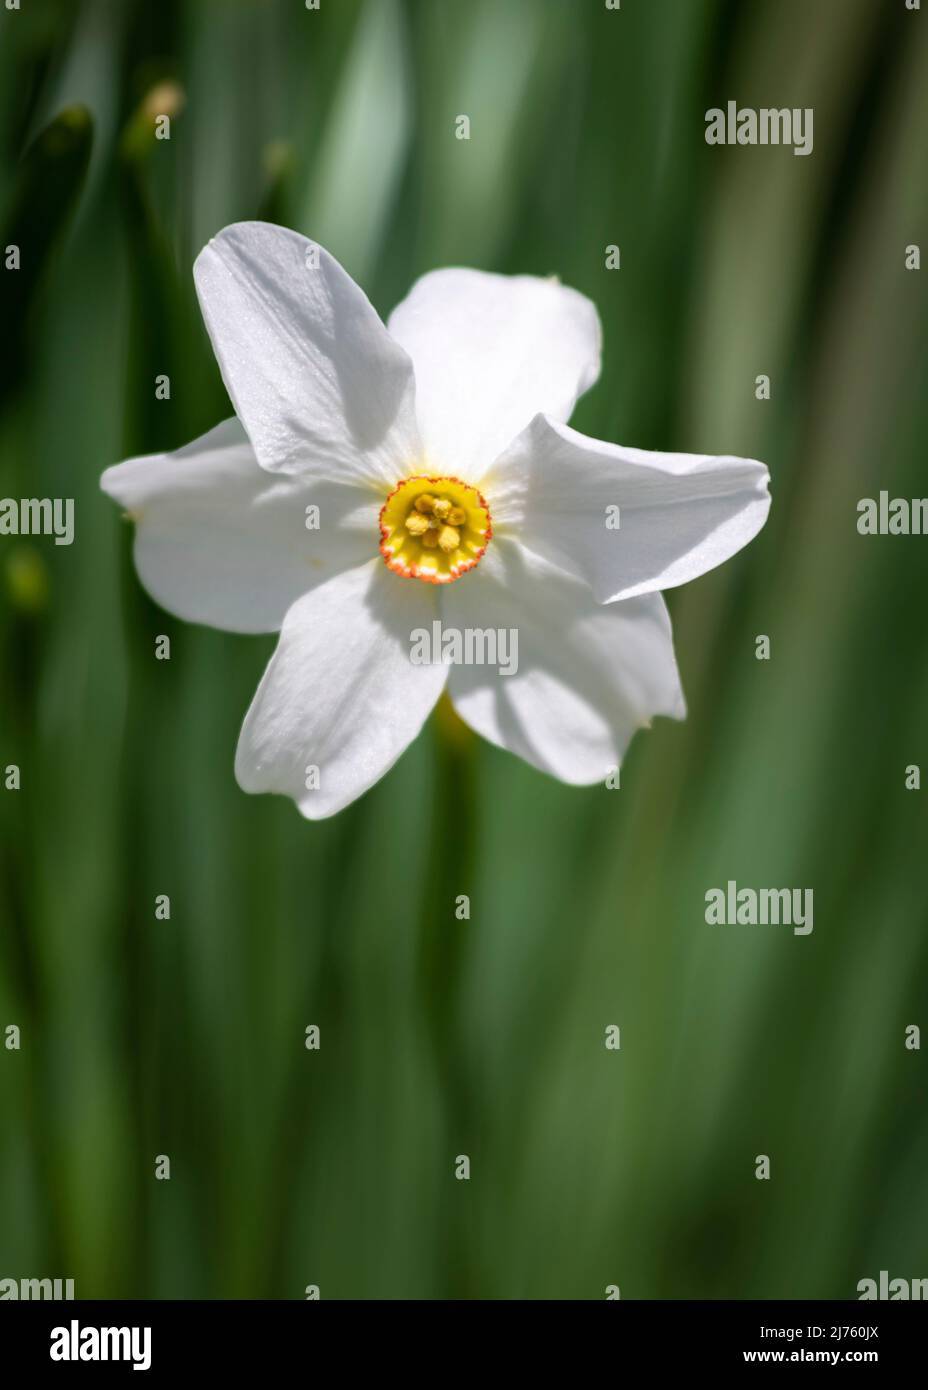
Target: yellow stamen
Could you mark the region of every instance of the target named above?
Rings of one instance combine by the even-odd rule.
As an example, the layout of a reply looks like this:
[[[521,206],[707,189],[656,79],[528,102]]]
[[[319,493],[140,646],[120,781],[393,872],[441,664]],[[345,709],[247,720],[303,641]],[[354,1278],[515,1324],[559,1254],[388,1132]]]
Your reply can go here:
[[[407,529],[414,535],[421,535],[429,530],[431,523],[427,517],[421,514],[421,512],[413,511],[407,517],[404,524]]]
[[[460,541],[460,534],[454,527],[448,526],[444,526],[439,533],[438,538],[438,543],[441,549],[448,555],[459,547]]]

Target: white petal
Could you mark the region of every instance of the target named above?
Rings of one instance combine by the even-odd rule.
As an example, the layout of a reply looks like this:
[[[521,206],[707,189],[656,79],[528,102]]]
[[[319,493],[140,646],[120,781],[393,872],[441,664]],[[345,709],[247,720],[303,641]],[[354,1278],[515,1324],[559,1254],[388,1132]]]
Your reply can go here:
[[[133,554],[139,577],[151,596],[163,607],[186,620],[237,632],[253,633],[278,630],[289,607],[303,593],[341,571],[355,567],[375,552],[379,540],[377,500],[357,488],[272,475],[260,468],[239,420],[232,418],[177,452],[133,459],[105,470],[100,487],[126,509],[137,527]],[[307,529],[307,507],[319,507],[319,529]]]
[[[334,481],[366,480],[373,487],[392,487],[419,458],[420,446],[415,421],[413,367],[406,353],[392,339],[365,295],[329,253],[292,230],[255,221],[228,226],[202,250],[193,269],[200,303],[225,383],[262,466],[273,471],[303,472]]]
[[[443,688],[448,670],[442,665],[416,666],[410,662],[411,634],[417,627],[429,630],[439,611],[433,587],[390,573],[379,558],[333,580],[297,601],[286,617],[278,646],[245,719],[236,756],[236,777],[246,792],[278,792],[294,798],[305,817],[317,819],[332,815],[358,797],[385,774],[419,732]],[[319,788],[307,789],[307,768],[319,768]]]
[[[593,440],[562,424],[539,415],[495,465],[489,501],[495,528],[513,531],[525,546],[587,582],[601,603],[680,585],[721,564],[748,543],[763,526],[769,509],[768,470],[761,462],[734,457],[652,452]],[[608,509],[618,507],[619,529],[607,527]]]
[[[600,371],[601,333],[596,307],[583,295],[554,281],[525,276],[509,277],[465,269],[445,269],[422,276],[388,320],[388,329],[413,358],[416,376],[417,412],[429,470],[478,482],[487,468],[539,411],[566,421],[578,397],[594,383]]]
[[[518,670],[506,676],[493,666],[452,666],[448,691],[461,717],[485,738],[565,782],[583,785],[605,780],[608,772],[619,766],[632,735],[657,715],[685,718],[685,706],[673,650],[669,615],[659,593],[605,607],[594,602],[588,587],[508,540],[497,540],[475,571],[449,586],[442,596],[444,627],[516,629],[518,636]]]

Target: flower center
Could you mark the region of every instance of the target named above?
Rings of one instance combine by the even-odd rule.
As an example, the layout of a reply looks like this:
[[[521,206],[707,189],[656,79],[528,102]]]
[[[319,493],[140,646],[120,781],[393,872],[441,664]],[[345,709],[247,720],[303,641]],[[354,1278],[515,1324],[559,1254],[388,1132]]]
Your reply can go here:
[[[389,495],[380,513],[381,551],[387,565],[395,573],[433,583],[450,583],[477,565],[493,535],[488,504],[477,489],[453,477],[413,476],[400,483]]]

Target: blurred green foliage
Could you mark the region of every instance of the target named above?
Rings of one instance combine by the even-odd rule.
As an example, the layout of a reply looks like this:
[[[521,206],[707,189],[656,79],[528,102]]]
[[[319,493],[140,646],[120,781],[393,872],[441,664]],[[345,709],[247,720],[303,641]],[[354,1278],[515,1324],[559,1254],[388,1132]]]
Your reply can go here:
[[[76,543],[0,538],[0,768],[21,767],[21,791],[0,790],[0,1028],[21,1028],[21,1050],[0,1050],[0,1277],[72,1276],[80,1297],[301,1297],[308,1283],[341,1298],[601,1298],[608,1283],[630,1297],[854,1297],[861,1277],[928,1275],[928,1121],[922,1053],[904,1048],[905,1026],[926,1023],[926,791],[905,790],[906,765],[928,769],[925,539],[857,536],[858,497],[925,493],[928,343],[922,274],[904,269],[905,246],[928,243],[928,19],[897,0],[627,0],[613,13],[599,0],[324,0],[318,13],[293,0],[24,0],[19,12],[0,8],[0,241],[21,245],[21,271],[1,270],[0,495],[75,497]],[[237,729],[274,642],[185,627],[150,603],[131,570],[130,532],[96,488],[101,470],[119,457],[177,446],[230,413],[195,304],[190,265],[201,244],[228,222],[257,216],[287,223],[327,244],[386,314],[419,273],[447,263],[559,276],[595,299],[605,324],[605,371],[573,422],[593,435],[646,447],[743,454],[769,462],[775,501],[766,531],[731,564],[669,597],[690,716],[637,737],[617,791],[565,789],[499,751],[429,729],[382,783],[334,821],[308,825],[286,801],[242,795],[231,773]],[[727,102],[815,108],[815,152],[706,146],[704,111]],[[815,931],[706,926],[703,894],[724,882],[814,889]],[[148,138],[155,109],[173,111],[171,140]],[[454,920],[455,893],[471,893],[472,921]],[[171,635],[172,661],[153,660],[156,634]],[[471,1182],[453,1180],[456,1154],[471,1156]],[[155,1155],[171,1156],[171,1182],[154,1181]],[[772,660],[754,660],[755,634],[771,636]],[[771,401],[754,399],[756,374],[771,375]],[[457,114],[470,114],[472,140],[454,140]],[[167,372],[171,401],[155,401],[154,376]],[[759,1153],[771,1155],[772,1180],[754,1180]],[[606,1025],[621,1026],[621,1051],[605,1050]],[[171,921],[154,920],[160,893],[171,895]],[[321,1051],[304,1049],[307,1025],[321,1027]]]

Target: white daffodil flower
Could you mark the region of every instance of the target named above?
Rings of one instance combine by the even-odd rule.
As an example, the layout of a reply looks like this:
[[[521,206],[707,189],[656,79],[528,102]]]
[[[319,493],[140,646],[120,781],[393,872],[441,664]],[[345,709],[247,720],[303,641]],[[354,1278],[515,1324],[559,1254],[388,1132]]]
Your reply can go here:
[[[447,268],[424,275],[384,325],[366,297],[330,254],[293,231],[260,222],[227,227],[199,255],[194,273],[202,311],[236,416],[175,453],[134,459],[106,470],[101,485],[136,520],[135,563],[153,599],[183,619],[242,633],[280,631],[280,639],[241,730],[235,773],[245,791],[285,793],[311,818],[328,817],[353,801],[385,774],[413,740],[445,687],[460,717],[483,737],[569,784],[599,783],[619,765],[632,735],[657,715],[684,718],[685,708],[662,590],[688,581],[728,559],[759,532],[770,506],[764,465],[739,458],[648,452],[589,439],[566,425],[577,399],[599,376],[602,331],[592,302],[554,280]],[[414,664],[410,638],[438,620],[445,631],[516,630],[520,664],[509,675],[488,665]]]

